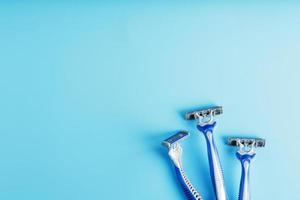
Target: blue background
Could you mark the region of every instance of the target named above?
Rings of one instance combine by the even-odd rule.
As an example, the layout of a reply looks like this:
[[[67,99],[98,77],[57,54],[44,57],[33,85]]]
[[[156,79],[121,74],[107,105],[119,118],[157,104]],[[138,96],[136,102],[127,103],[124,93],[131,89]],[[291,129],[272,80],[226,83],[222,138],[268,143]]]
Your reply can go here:
[[[183,162],[188,176],[201,193],[205,199],[213,199],[212,186],[210,182],[204,137],[196,131],[194,123],[185,121],[182,116],[185,111],[201,106],[215,104],[224,106],[224,114],[218,118],[220,123],[215,136],[224,170],[229,199],[237,199],[240,174],[240,166],[234,154],[235,148],[224,146],[224,137],[232,135],[263,137],[267,139],[266,148],[260,149],[252,166],[252,199],[299,199],[300,158],[298,152],[300,138],[297,127],[299,115],[300,55],[300,4],[295,2],[283,3],[276,1],[260,1],[245,3],[231,1],[226,3],[163,1],[140,2],[136,1],[109,2],[83,1],[31,2],[24,3],[1,3],[0,10],[0,122],[0,199],[11,200],[42,200],[149,199],[184,199],[175,179],[173,170],[167,156],[167,151],[160,146],[161,141],[177,130],[184,129],[191,131],[191,137],[183,142],[184,154]]]

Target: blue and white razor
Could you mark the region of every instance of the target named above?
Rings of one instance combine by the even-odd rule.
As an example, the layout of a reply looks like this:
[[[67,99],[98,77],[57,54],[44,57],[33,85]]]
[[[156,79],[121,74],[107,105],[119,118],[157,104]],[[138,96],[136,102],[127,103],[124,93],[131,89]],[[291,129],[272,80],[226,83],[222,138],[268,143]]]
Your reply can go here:
[[[208,157],[211,177],[216,197],[217,200],[226,200],[228,199],[225,187],[222,168],[221,166],[219,157],[216,145],[215,144],[213,136],[214,129],[216,126],[215,116],[223,113],[221,105],[216,107],[211,107],[207,109],[196,110],[196,111],[186,113],[186,119],[188,120],[192,120],[196,119],[198,120],[197,129],[204,134],[206,140],[207,146]]]
[[[242,168],[242,172],[241,176],[239,194],[239,200],[250,200],[250,189],[249,172],[250,164],[251,160],[255,157],[256,154],[255,149],[257,147],[264,147],[265,145],[265,141],[264,139],[256,138],[229,138],[228,140],[228,144],[233,146],[237,146],[238,150],[236,154],[238,159],[240,160]]]
[[[169,152],[168,151],[169,156],[172,161],[174,165],[177,178],[182,188],[185,195],[188,200],[202,200],[202,198],[200,195],[193,186],[186,176],[182,166],[181,158],[182,156],[182,148],[179,143],[182,139],[187,137],[188,135],[189,137],[189,133],[185,131],[179,131],[179,132],[172,136],[162,142],[162,145],[168,148]]]

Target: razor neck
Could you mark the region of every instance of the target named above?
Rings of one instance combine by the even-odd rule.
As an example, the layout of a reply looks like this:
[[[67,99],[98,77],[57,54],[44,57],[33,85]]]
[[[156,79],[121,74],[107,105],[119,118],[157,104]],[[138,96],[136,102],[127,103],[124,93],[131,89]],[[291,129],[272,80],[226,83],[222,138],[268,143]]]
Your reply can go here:
[[[197,125],[197,129],[201,132],[205,134],[206,134],[210,132],[210,133],[214,133],[213,132],[215,128],[217,123],[215,122],[217,121],[213,121],[209,123],[198,123]]]
[[[239,143],[239,149],[236,154],[239,160],[243,161],[246,160],[250,160],[248,161],[252,160],[255,156],[256,155],[255,148],[254,144],[250,145],[244,145],[241,143]]]
[[[175,166],[180,169],[183,169],[182,164],[181,157],[182,159],[182,151],[183,151],[181,146],[178,143],[170,148],[169,149],[169,153],[168,153],[170,158]]]
[[[256,153],[254,151],[252,152],[242,152],[238,151],[236,154],[237,158],[241,161],[242,165],[244,162],[249,162],[255,157]]]

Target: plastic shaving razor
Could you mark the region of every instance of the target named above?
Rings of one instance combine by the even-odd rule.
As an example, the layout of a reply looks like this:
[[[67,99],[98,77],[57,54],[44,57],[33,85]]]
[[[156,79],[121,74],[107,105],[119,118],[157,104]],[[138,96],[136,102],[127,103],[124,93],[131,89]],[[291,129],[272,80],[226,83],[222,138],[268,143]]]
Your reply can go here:
[[[250,200],[250,188],[249,175],[250,161],[254,158],[256,154],[255,149],[258,147],[264,147],[265,145],[265,139],[257,138],[229,138],[228,140],[228,144],[232,146],[236,146],[238,147],[237,154],[236,152],[237,157],[240,161],[242,166],[242,171],[240,183],[239,196],[239,200]]]
[[[215,116],[219,115],[223,113],[222,107],[220,106],[215,106],[217,107],[212,107],[198,110],[186,113],[186,119],[189,120],[198,120],[197,127],[198,130],[204,134],[206,140],[207,146],[208,157],[211,177],[216,197],[217,200],[226,200],[228,199],[225,188],[222,168],[221,166],[219,157],[216,145],[215,144],[213,136],[214,129],[216,126]]]
[[[180,141],[189,136],[189,133],[185,131],[180,131],[175,134],[162,142],[163,146],[167,147],[168,151],[169,151],[168,154],[174,165],[177,178],[183,191],[185,195],[188,200],[202,200],[202,198],[191,183],[186,176],[184,171],[183,168],[181,160],[182,154],[182,148],[179,142]]]

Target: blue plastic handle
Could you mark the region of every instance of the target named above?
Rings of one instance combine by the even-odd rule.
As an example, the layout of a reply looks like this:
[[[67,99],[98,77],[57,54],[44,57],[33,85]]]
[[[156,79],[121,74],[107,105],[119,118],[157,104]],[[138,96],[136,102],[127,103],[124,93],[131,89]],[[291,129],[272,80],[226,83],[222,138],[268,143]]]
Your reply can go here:
[[[227,200],[228,198],[226,193],[223,175],[223,171],[221,165],[218,153],[217,148],[214,141],[213,135],[213,131],[216,125],[216,122],[212,122],[214,123],[206,124],[203,125],[199,124],[197,126],[198,130],[202,132],[204,134],[206,141],[207,145],[208,161],[209,159],[210,172],[213,185],[216,197],[217,200]]]
[[[202,200],[202,197],[200,195],[192,185],[186,176],[183,170],[175,166],[175,170],[177,178],[184,193],[187,199],[188,200]]]
[[[241,155],[238,153],[237,152],[237,156],[241,163],[242,168],[242,172],[241,176],[239,194],[239,200],[250,200],[250,177],[249,179],[250,171],[249,173],[251,159],[256,155],[252,155],[244,154],[246,155]]]

